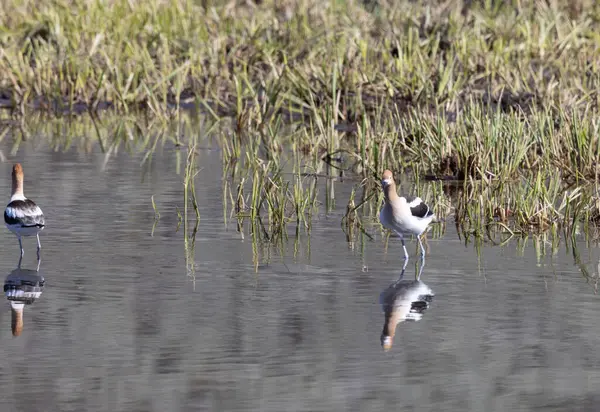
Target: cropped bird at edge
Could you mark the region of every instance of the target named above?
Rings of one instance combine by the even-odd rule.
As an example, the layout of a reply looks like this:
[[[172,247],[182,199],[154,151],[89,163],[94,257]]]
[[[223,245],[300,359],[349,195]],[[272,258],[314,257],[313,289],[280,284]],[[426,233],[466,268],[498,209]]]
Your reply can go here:
[[[400,237],[403,248],[405,260],[409,258],[404,239],[404,235],[416,235],[420,246],[423,261],[425,257],[425,251],[420,236],[435,217],[433,211],[418,197],[402,197],[397,194],[392,172],[386,169],[383,174],[381,182],[385,197],[385,203],[381,211],[379,216],[381,223],[384,227],[393,231]]]
[[[10,201],[5,210],[4,214],[4,218],[7,228],[17,236],[19,243],[21,254],[21,258],[24,254],[21,237],[25,236],[37,236],[37,255],[39,260],[41,246],[39,232],[43,230],[45,226],[45,219],[42,210],[31,200],[24,196],[23,187],[23,170],[21,164],[18,163],[13,166],[12,175],[12,195]]]

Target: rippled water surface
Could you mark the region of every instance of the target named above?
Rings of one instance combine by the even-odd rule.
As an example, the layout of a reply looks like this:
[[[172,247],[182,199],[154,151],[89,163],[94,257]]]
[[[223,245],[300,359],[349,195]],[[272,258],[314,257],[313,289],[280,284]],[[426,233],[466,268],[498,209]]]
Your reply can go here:
[[[416,241],[408,242],[411,260],[403,277],[405,289],[394,283],[401,273],[402,253],[398,239],[391,240],[387,251],[379,233],[361,251],[349,248],[339,223],[354,182],[337,182],[338,204],[334,212],[317,216],[310,239],[303,233],[296,246],[292,228],[283,252],[259,244],[260,262],[255,273],[251,238],[242,239],[233,224],[224,225],[220,153],[204,149],[199,152],[200,171],[196,184],[201,216],[193,257],[195,277],[186,266],[183,233],[177,229],[177,208],[182,208],[182,178],[177,172],[176,148],[157,153],[147,174],[140,166],[142,155],[117,154],[106,161],[99,149],[90,154],[54,152],[40,144],[26,144],[12,157],[7,143],[1,145],[7,161],[0,164],[0,189],[9,202],[11,163],[21,160],[25,169],[25,194],[40,204],[48,219],[42,238],[42,263],[36,273],[35,240],[26,238],[24,265],[31,288],[43,286],[42,295],[24,308],[22,333],[14,338],[11,331],[11,307],[6,300],[0,315],[0,396],[4,410],[38,411],[370,411],[413,410],[500,411],[517,410],[572,411],[595,410],[600,400],[600,312],[594,287],[562,244],[557,255],[537,259],[531,243],[521,252],[514,241],[503,247],[482,246],[480,259],[472,244],[465,246],[451,224],[442,238],[428,238],[429,254],[418,286],[433,296],[425,301],[422,292],[407,291],[415,277]],[[0,256],[7,283],[17,278],[18,241],[6,228],[0,231]],[[583,239],[577,245],[582,264],[596,276],[599,254],[594,243],[590,249]],[[380,341],[386,318],[398,321],[392,348],[384,353]],[[152,194],[162,215],[153,235]],[[379,297],[392,299],[389,307],[397,311],[385,317]],[[400,322],[405,314],[420,321]]]

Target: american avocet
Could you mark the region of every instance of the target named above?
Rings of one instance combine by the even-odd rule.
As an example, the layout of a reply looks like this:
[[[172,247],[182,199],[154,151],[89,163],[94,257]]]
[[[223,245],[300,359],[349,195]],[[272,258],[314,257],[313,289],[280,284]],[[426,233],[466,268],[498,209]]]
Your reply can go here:
[[[381,223],[384,227],[393,231],[400,237],[402,243],[405,259],[407,260],[409,256],[404,241],[404,235],[416,234],[422,253],[422,260],[425,256],[425,251],[420,236],[435,217],[434,213],[430,209],[419,197],[410,198],[399,196],[396,191],[396,185],[391,171],[385,170],[383,174],[381,182],[385,197],[385,203],[381,211],[379,216]]]
[[[23,191],[23,170],[21,165],[18,163],[13,166],[12,175],[12,195],[10,201],[5,210],[4,218],[7,228],[17,236],[21,252],[22,257],[24,253],[21,238],[23,236],[37,236],[37,255],[39,260],[41,245],[39,237],[39,232],[45,228],[45,219],[42,210],[31,200],[25,197]]]
[[[417,280],[403,280],[405,265],[398,280],[385,289],[380,295],[380,301],[385,317],[384,324],[380,339],[384,351],[388,351],[392,346],[393,341],[397,325],[402,322],[407,321],[419,321],[433,299],[435,295],[431,288],[417,278]]]
[[[45,283],[45,279],[37,270],[23,269],[17,268],[10,273],[5,280],[4,285],[4,293],[11,306],[11,328],[14,336],[19,336],[23,328],[23,312],[25,307],[35,302],[41,295],[43,291]]]

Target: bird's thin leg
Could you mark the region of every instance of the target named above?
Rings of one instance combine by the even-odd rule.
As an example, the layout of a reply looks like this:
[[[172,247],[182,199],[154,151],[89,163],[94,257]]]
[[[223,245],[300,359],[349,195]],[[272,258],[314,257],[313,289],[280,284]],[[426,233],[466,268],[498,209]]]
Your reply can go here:
[[[417,280],[421,280],[420,279],[424,266],[424,259],[423,259],[420,267],[418,272],[417,279]]]
[[[400,279],[403,277],[405,270],[408,264],[408,259],[405,259],[404,264],[402,269],[402,273],[400,277]]]
[[[22,243],[21,236],[18,236],[19,246],[20,246],[21,258],[24,254],[24,250],[22,246]]]
[[[39,236],[39,232],[36,236],[37,238],[37,253],[38,261],[40,258],[41,244]]]
[[[18,267],[16,268],[20,269],[21,268],[22,258],[22,254],[19,258]]]
[[[404,253],[404,257],[407,262],[409,258],[409,257],[405,244],[403,235],[399,232],[394,230],[395,233],[400,237],[402,244]]]
[[[38,254],[37,266],[36,271],[39,272],[40,265],[41,263],[41,258],[40,260],[39,256]]]
[[[395,282],[395,284],[399,282],[403,279],[408,262],[408,260],[405,260],[405,262],[402,268],[402,270],[398,278]]]
[[[425,250],[421,240],[421,238],[422,237],[418,236],[417,237],[421,250],[422,255],[422,259],[424,262],[425,254]]]

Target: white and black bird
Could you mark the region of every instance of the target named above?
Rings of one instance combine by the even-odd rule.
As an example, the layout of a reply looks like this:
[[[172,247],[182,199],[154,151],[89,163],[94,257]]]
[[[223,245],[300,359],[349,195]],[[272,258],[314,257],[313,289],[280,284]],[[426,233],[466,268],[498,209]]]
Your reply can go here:
[[[420,280],[420,273],[424,267],[422,265],[416,280],[404,280],[403,278],[406,266],[406,262],[398,279],[380,294],[380,301],[385,317],[384,326],[380,338],[382,346],[385,352],[391,349],[398,324],[407,321],[418,321],[423,317],[424,313],[429,307],[435,295],[431,288]]]
[[[380,213],[379,217],[382,225],[396,233],[401,238],[405,259],[407,260],[409,256],[405,246],[404,235],[416,235],[421,249],[423,260],[425,256],[425,251],[420,236],[435,217],[433,211],[418,197],[411,198],[399,196],[396,191],[396,185],[391,171],[385,170],[383,174],[381,182],[385,197],[385,203]]]
[[[24,196],[23,187],[23,170],[21,164],[18,163],[13,166],[12,175],[12,195],[10,201],[5,210],[4,214],[4,218],[7,228],[17,236],[22,257],[24,253],[21,237],[26,236],[37,236],[37,255],[39,260],[41,246],[39,234],[45,227],[45,219],[42,210],[31,200]]]

